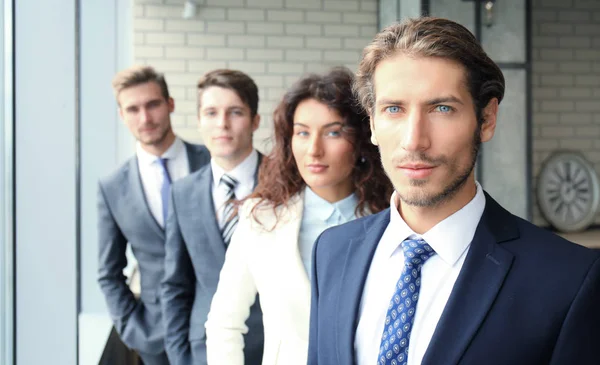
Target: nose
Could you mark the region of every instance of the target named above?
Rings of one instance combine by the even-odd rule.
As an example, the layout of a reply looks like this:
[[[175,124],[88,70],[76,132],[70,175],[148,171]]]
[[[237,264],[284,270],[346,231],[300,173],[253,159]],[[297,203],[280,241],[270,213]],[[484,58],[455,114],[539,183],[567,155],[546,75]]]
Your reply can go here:
[[[315,134],[309,141],[308,149],[307,154],[313,157],[319,157],[323,155],[323,150],[324,152],[322,138],[319,134]]]
[[[219,113],[217,117],[216,118],[216,126],[223,129],[227,129],[228,125],[228,118],[227,113]]]
[[[139,116],[141,122],[144,123],[151,121],[151,116],[149,112],[146,108],[142,108],[141,107]]]
[[[407,151],[422,151],[428,149],[430,146],[429,128],[426,116],[424,116],[422,111],[418,110],[413,110],[410,114],[406,123],[401,147]]]

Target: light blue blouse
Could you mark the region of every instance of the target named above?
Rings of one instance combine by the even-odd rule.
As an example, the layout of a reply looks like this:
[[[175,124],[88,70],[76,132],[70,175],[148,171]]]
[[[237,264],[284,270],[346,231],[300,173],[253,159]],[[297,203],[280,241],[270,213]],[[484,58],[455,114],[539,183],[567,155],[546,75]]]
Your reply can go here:
[[[343,199],[335,203],[331,203],[320,197],[308,187],[306,187],[304,197],[304,206],[301,225],[299,235],[299,249],[300,255],[307,273],[310,279],[311,273],[312,250],[315,242],[318,237],[325,229],[342,224],[357,218],[355,211],[358,202],[358,198],[354,193]]]

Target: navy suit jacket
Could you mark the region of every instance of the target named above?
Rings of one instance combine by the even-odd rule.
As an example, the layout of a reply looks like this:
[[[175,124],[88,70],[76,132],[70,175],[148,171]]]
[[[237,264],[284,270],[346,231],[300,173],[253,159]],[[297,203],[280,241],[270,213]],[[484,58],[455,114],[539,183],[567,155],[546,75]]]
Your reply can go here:
[[[600,266],[599,253],[567,241],[508,212],[486,194],[486,206],[463,266],[423,359],[422,365],[513,365],[522,364],[583,365],[600,364]],[[375,249],[389,222],[389,210],[326,230],[316,242],[313,253],[312,288],[309,352],[308,365],[347,365],[356,363],[354,348],[355,334],[358,322],[358,311],[366,278]]]

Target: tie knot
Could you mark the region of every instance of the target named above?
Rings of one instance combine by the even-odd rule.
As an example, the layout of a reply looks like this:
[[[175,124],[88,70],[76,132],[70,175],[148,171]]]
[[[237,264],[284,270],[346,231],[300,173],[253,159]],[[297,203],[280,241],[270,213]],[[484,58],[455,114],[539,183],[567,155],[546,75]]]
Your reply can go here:
[[[161,166],[162,167],[166,169],[166,165],[167,165],[168,158],[162,158],[160,157],[156,160]]]
[[[163,181],[168,184],[172,183],[171,182],[171,180],[170,175],[168,170],[167,165],[168,158],[160,158],[160,157],[156,160],[161,167],[163,176]]]
[[[414,265],[418,265],[420,267],[431,257],[435,254],[435,252],[428,243],[427,243],[422,239],[406,239],[401,244],[404,252],[405,260],[405,265],[411,267]]]
[[[220,182],[224,184],[225,184],[229,191],[230,189],[230,191],[234,190],[238,183],[238,181],[232,177],[226,174],[225,174],[221,177]]]

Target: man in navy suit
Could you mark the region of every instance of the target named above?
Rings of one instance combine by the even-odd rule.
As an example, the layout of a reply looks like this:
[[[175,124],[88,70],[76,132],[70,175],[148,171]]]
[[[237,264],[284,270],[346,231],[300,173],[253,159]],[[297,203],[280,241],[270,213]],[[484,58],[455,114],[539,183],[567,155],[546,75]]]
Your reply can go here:
[[[379,146],[383,165],[395,188],[389,210],[327,230],[317,240],[313,252],[312,299],[308,365],[424,364],[431,365],[600,364],[600,262],[598,253],[567,241],[511,214],[485,193],[473,175],[480,143],[489,141],[494,135],[499,104],[504,94],[504,78],[500,69],[485,53],[473,35],[463,26],[448,20],[436,18],[407,19],[383,30],[365,50],[358,72],[355,89],[362,105],[369,112],[373,143]]]

